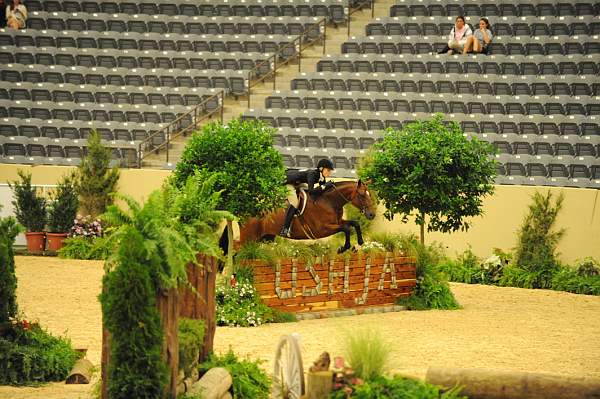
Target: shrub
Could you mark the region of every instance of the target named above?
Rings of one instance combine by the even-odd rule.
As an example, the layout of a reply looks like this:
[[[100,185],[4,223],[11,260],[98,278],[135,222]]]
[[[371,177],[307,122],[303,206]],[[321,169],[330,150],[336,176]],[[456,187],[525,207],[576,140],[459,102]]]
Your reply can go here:
[[[384,341],[380,334],[377,331],[369,329],[364,329],[351,332],[346,338],[346,358],[357,376],[365,380],[369,380],[381,376],[386,370],[390,355],[389,348],[390,344]]]
[[[111,399],[146,398],[161,398],[168,379],[166,366],[161,357],[163,338],[163,332],[158,311],[156,307],[156,290],[151,273],[157,266],[149,267],[145,247],[146,243],[143,237],[135,228],[129,227],[121,231],[123,241],[127,245],[120,245],[117,257],[118,267],[103,277],[103,291],[100,297],[104,323],[112,337],[110,355],[108,391]]]
[[[486,284],[497,285],[502,278],[505,265],[505,262],[501,256],[495,254],[482,261],[469,249],[459,255],[455,261],[447,259],[440,264],[439,270],[447,276],[450,281],[472,284]]]
[[[36,188],[31,185],[31,174],[18,169],[18,174],[21,180],[10,183],[8,184],[13,191],[13,199],[12,203],[15,209],[15,214],[19,223],[25,227],[28,232],[39,232],[43,231],[45,226],[47,217],[46,206],[46,200],[42,197],[38,196]]]
[[[65,239],[63,247],[57,251],[60,258],[71,259],[94,260],[106,260],[112,252],[111,250],[107,245],[107,239],[103,237],[91,238],[78,236]]]
[[[17,281],[15,273],[15,269],[13,245],[15,238],[23,229],[16,221],[13,217],[0,218],[0,323],[4,323],[16,317],[18,308],[16,298],[16,293]]]
[[[524,219],[518,234],[518,243],[515,251],[514,266],[530,273],[529,277],[525,278],[521,275],[518,279],[519,272],[515,272],[508,278],[503,280],[505,284],[512,282],[516,283],[523,282],[528,284],[523,288],[550,288],[553,274],[558,270],[559,266],[555,253],[558,242],[564,234],[564,229],[553,231],[557,216],[562,207],[563,197],[562,192],[553,202],[553,194],[549,191],[544,195],[538,192],[533,195],[533,202],[529,207],[529,212]]]
[[[119,178],[119,172],[118,168],[109,168],[111,156],[111,150],[102,145],[100,136],[94,129],[88,138],[87,154],[82,160],[78,168],[76,175],[76,189],[79,195],[80,204],[83,212],[95,217],[104,212],[113,201],[111,194],[116,192],[117,185]]]
[[[440,309],[458,309],[460,306],[456,300],[449,287],[444,275],[439,270],[439,265],[443,258],[443,252],[440,247],[432,245],[426,246],[419,243],[415,243],[411,251],[416,257],[416,267],[417,283],[412,295],[407,298],[399,298],[397,303],[404,305],[413,310]]]
[[[356,385],[352,387],[353,391],[351,395],[342,390],[334,391],[330,396],[331,399],[346,399],[349,397],[359,399],[379,399],[398,398],[433,399],[454,399],[467,398],[459,395],[460,389],[456,388],[444,392],[438,387],[428,383],[399,376],[395,376],[391,378],[381,377],[377,377],[360,385]]]
[[[237,326],[241,327],[258,326],[266,322],[270,321],[271,311],[267,306],[262,303],[258,294],[251,282],[240,280],[233,286],[228,286],[224,284],[218,286],[216,290],[216,298],[217,312],[216,317],[217,325],[224,326]]]
[[[24,321],[14,325],[0,337],[0,385],[29,385],[43,382],[64,380],[81,354],[73,349],[68,339],[54,337],[45,331],[37,324],[30,324]]]
[[[577,266],[577,274],[580,276],[588,276],[586,277],[596,276],[600,275],[600,266],[598,262],[594,259],[589,256],[582,261],[579,262]]]
[[[578,294],[595,295],[600,295],[600,275],[580,275],[580,270],[576,270],[566,267],[561,267],[552,277],[551,285],[553,290],[564,291]]]
[[[69,232],[76,217],[79,204],[76,190],[74,184],[73,177],[67,175],[60,180],[52,196],[52,201],[50,204],[48,211],[48,231],[56,233],[65,233]]]
[[[223,367],[231,374],[233,381],[233,397],[241,399],[265,399],[269,398],[271,381],[267,374],[259,367],[262,361],[239,360],[236,356],[234,352],[230,349],[227,353],[221,356],[213,354],[209,357],[207,361],[201,364],[200,369],[201,373],[204,373],[210,369],[216,367]]]
[[[203,320],[196,320],[184,318],[180,318],[179,321],[178,331],[179,347],[179,369],[184,371],[186,378],[192,375],[192,371],[199,361],[200,350],[203,345],[205,330],[205,325]]]

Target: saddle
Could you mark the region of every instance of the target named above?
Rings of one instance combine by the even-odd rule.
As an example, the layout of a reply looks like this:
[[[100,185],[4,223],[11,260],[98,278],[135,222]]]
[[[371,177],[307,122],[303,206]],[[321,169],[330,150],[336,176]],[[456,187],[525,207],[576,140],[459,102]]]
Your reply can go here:
[[[294,217],[298,217],[302,215],[303,215],[304,211],[305,211],[308,200],[308,195],[306,191],[306,190],[300,188],[298,189],[297,190],[298,201],[298,206],[297,211]]]

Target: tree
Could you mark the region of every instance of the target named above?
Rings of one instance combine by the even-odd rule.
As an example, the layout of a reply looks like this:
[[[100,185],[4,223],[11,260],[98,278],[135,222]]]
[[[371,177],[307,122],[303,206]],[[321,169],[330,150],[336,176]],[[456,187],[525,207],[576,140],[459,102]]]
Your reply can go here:
[[[534,275],[533,288],[550,288],[552,277],[560,266],[557,259],[556,250],[558,243],[565,233],[564,229],[554,230],[558,214],[561,210],[564,198],[562,191],[553,203],[553,194],[549,190],[545,195],[535,191],[532,198],[533,202],[529,207],[529,212],[525,217],[518,233],[518,243],[515,250],[514,261],[516,266]]]
[[[16,293],[17,281],[15,273],[14,255],[13,248],[14,239],[19,233],[23,231],[23,227],[12,217],[0,218],[0,323],[4,323],[17,316],[17,310]]]
[[[361,178],[367,180],[383,202],[387,209],[384,215],[390,221],[395,214],[400,214],[404,223],[415,211],[415,222],[421,229],[420,240],[424,244],[424,231],[427,215],[429,219],[427,230],[447,232],[469,229],[470,223],[463,218],[481,214],[482,197],[493,193],[493,179],[495,175],[495,161],[489,157],[494,152],[491,146],[474,138],[470,140],[464,137],[460,126],[454,122],[444,123],[442,116],[438,114],[431,120],[415,122],[407,125],[400,131],[388,129],[384,134],[383,141],[375,144],[365,160],[359,173]]]
[[[42,232],[45,228],[47,216],[47,208],[46,199],[37,195],[37,189],[32,186],[32,178],[31,174],[18,169],[18,174],[21,180],[10,183],[8,184],[13,191],[13,199],[12,203],[15,209],[15,214],[18,222],[24,226],[28,232]]]
[[[115,192],[119,178],[119,171],[117,167],[110,169],[109,166],[111,155],[111,150],[101,145],[100,136],[96,131],[93,131],[88,138],[88,154],[83,158],[78,170],[76,180],[76,186],[79,197],[82,212],[86,215],[90,215],[94,218],[105,211],[108,205],[112,204],[112,199],[111,194]]]
[[[48,210],[48,231],[55,233],[65,233],[69,232],[74,223],[79,205],[77,194],[74,184],[74,175],[65,175],[58,183],[55,191],[52,196],[52,201]]]
[[[222,192],[217,209],[228,211],[239,219],[241,223],[248,218],[261,215],[283,205],[286,196],[285,181],[285,169],[281,156],[273,147],[273,129],[259,122],[234,119],[226,125],[215,123],[205,126],[202,132],[197,132],[191,137],[175,170],[173,180],[176,185],[182,185],[189,176],[197,172],[202,178],[217,174],[215,189]],[[231,257],[233,241],[231,223],[228,219],[229,253]]]

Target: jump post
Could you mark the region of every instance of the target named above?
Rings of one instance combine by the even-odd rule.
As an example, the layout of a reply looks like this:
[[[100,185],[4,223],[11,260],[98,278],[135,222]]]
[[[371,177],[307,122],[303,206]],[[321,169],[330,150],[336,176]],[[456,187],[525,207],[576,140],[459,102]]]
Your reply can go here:
[[[163,357],[169,368],[170,381],[163,396],[164,398],[175,399],[178,393],[177,388],[179,384],[179,358],[178,321],[180,317],[194,319],[202,319],[205,323],[205,337],[200,353],[200,361],[204,360],[212,350],[216,325],[216,314],[215,291],[217,268],[217,259],[201,254],[197,254],[197,263],[202,266],[187,265],[186,269],[189,283],[195,290],[195,294],[191,289],[184,287],[177,290],[173,289],[163,294],[157,292],[157,303],[164,332]],[[108,371],[110,360],[110,333],[103,327],[101,366],[102,385],[101,390],[101,399],[109,399],[108,388]]]

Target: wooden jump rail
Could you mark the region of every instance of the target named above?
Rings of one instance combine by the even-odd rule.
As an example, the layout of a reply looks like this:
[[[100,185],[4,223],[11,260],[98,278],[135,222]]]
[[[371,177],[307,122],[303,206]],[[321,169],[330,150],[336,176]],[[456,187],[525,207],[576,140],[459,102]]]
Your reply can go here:
[[[224,91],[221,91],[216,94],[209,97],[203,100],[187,113],[183,114],[163,128],[153,133],[138,144],[138,152],[137,167],[141,169],[143,159],[153,153],[157,153],[164,148],[166,149],[166,162],[169,162],[169,148],[172,140],[182,135],[186,135],[196,129],[201,121],[211,117],[216,113],[220,113],[220,120],[223,124]],[[152,143],[154,138],[164,136],[166,140],[156,146]]]
[[[347,257],[318,257],[309,262],[290,259],[279,261],[273,266],[262,260],[252,260],[242,261],[253,268],[255,286],[262,299],[268,306],[290,312],[302,312],[341,309],[350,309],[363,306],[392,305],[398,298],[410,295],[416,284],[416,273],[415,258],[391,253],[379,254],[358,253]]]

